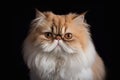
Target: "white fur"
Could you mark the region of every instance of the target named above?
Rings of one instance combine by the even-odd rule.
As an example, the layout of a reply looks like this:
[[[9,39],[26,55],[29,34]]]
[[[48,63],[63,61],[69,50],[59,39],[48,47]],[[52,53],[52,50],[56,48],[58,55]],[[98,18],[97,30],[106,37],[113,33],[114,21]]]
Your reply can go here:
[[[94,61],[95,57],[95,55],[96,51],[95,51],[93,43],[90,40],[88,46],[84,52],[81,48],[78,50],[68,46],[69,45],[64,44],[64,43],[61,39],[60,41],[56,40],[53,40],[55,41],[51,44],[45,43],[47,44],[41,45],[37,48],[35,46],[31,45],[30,45],[29,41],[26,41],[24,45],[24,58],[29,67],[31,71],[31,80],[93,80],[92,72],[91,67]],[[74,54],[74,56],[70,56],[70,54]],[[57,68],[56,70],[56,66],[60,66]],[[59,57],[60,59],[61,62],[59,62]],[[38,78],[40,77],[41,79]],[[57,63],[58,61],[58,65]],[[60,79],[57,79],[58,78]]]
[[[31,27],[35,27],[33,28],[35,31],[36,28],[41,27],[44,25],[45,26],[47,26],[46,21],[44,16],[40,16],[42,17],[39,17],[35,19],[31,22]],[[49,28],[49,30],[50,30],[50,29]]]

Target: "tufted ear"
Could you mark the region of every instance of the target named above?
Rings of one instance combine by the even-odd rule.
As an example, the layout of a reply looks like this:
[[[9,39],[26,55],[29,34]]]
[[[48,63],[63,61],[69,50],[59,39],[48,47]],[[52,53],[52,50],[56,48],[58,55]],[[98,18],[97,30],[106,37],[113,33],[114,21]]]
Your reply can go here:
[[[83,13],[74,18],[73,21],[78,24],[79,23],[84,23],[85,21],[85,16],[87,12],[87,11]]]
[[[36,13],[35,16],[36,16],[34,20],[31,22],[31,26],[33,27],[33,26],[37,27],[35,26],[40,26],[42,22],[43,23],[44,22],[46,17],[43,12],[41,12],[37,9],[35,9]]]
[[[43,17],[44,19],[45,15],[37,9],[35,9],[36,11],[36,18],[41,17]]]

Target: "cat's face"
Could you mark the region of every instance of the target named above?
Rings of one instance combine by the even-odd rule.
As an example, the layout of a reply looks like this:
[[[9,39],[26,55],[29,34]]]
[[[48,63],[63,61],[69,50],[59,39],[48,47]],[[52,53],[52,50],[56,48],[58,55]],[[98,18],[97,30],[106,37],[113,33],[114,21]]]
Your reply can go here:
[[[42,13],[38,11],[37,12],[36,18],[37,19],[33,20],[32,24],[32,28],[29,36],[31,38],[31,42],[33,45],[34,46],[42,49],[42,51],[48,53],[52,52],[56,51],[54,52],[59,52],[71,54],[75,53],[80,50],[82,49],[83,50],[85,49],[89,38],[89,35],[87,25],[84,21],[84,17],[83,13],[82,15],[71,14],[65,15],[56,15],[50,12]]]

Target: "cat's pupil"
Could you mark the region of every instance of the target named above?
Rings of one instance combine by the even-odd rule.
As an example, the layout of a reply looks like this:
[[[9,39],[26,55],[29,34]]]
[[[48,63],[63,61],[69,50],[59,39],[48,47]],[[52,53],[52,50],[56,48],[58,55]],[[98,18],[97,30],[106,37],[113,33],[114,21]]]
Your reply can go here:
[[[72,34],[70,33],[66,33],[64,37],[67,39],[71,39],[72,38]]]

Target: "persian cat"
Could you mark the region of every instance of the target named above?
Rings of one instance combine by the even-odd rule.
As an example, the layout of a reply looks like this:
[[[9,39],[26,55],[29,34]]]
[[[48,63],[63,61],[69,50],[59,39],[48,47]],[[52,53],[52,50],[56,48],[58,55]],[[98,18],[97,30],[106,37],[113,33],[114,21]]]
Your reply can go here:
[[[41,12],[37,10],[36,11],[36,17],[31,23],[31,27],[28,35],[24,42],[23,49],[24,56],[24,60],[30,70],[30,79],[33,80],[104,80],[105,74],[105,69],[103,61],[97,53],[93,44],[90,36],[89,25],[86,23],[85,18],[85,14],[80,14],[70,13],[66,15],[57,15],[51,12]]]

